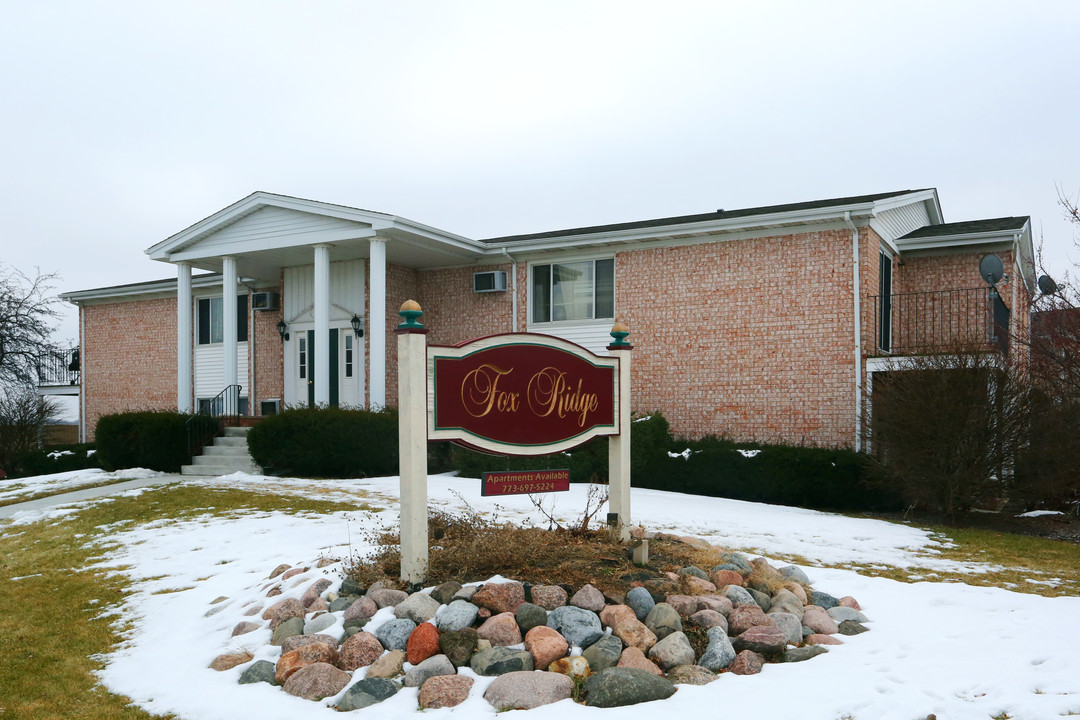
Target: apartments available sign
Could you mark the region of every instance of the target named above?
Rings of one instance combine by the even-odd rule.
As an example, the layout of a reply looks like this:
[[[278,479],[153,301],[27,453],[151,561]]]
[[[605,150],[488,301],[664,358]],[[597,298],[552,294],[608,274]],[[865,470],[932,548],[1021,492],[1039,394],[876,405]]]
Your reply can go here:
[[[454,347],[428,347],[428,437],[432,440],[452,440],[474,448],[502,454],[529,455],[549,453],[571,448],[595,436],[619,434],[618,358],[600,357],[579,346],[557,338],[532,334],[495,335]]]

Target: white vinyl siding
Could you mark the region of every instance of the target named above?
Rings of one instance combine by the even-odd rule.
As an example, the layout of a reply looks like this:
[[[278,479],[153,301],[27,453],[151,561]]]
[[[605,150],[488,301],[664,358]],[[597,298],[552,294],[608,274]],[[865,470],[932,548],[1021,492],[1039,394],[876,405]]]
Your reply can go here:
[[[225,388],[223,367],[224,359],[224,346],[220,343],[209,345],[197,345],[194,349],[194,390],[196,398],[213,398]],[[249,393],[248,380],[249,347],[246,341],[237,344],[237,378],[242,387],[241,395],[246,397]]]
[[[220,247],[235,252],[237,243],[242,247],[245,242],[263,242],[279,239],[291,246],[303,245],[305,234],[320,241],[331,241],[336,235],[343,239],[356,236],[358,230],[367,226],[354,222],[276,207],[264,207],[217,231],[199,242],[199,248],[209,250]]]
[[[891,242],[917,229],[931,224],[925,203],[919,202],[890,209],[883,211],[870,221],[870,226],[883,238]]]

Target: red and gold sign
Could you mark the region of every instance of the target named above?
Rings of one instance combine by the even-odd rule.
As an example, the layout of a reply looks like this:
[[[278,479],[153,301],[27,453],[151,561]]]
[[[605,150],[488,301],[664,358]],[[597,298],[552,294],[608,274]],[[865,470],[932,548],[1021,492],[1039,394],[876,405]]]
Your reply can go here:
[[[553,452],[580,444],[593,436],[618,434],[618,359],[597,356],[582,347],[556,338],[527,334],[493,336],[456,347],[430,347],[428,351],[429,367],[429,438],[454,440],[473,447],[498,453],[527,455]]]
[[[538,470],[529,471],[484,472],[482,483],[482,496],[489,496],[517,494],[527,494],[565,491],[569,491],[570,475],[570,470]]]

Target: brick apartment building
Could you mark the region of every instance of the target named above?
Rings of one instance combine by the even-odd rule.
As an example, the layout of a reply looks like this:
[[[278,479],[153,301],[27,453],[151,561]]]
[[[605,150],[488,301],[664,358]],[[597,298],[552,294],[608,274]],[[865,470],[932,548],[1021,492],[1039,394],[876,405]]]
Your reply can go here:
[[[101,415],[136,408],[198,409],[229,386],[239,385],[243,412],[258,415],[296,404],[393,405],[396,397],[394,329],[403,300],[419,301],[431,344],[451,344],[487,334],[521,331],[553,334],[603,354],[615,319],[629,326],[633,345],[633,410],[664,412],[676,434],[828,446],[859,447],[860,402],[875,373],[890,369],[889,360],[951,346],[955,341],[995,342],[1006,353],[1008,337],[1026,332],[1028,299],[1034,287],[1030,219],[1022,216],[944,224],[937,190],[921,189],[477,240],[381,213],[258,191],[146,250],[150,258],[175,265],[177,278],[67,293],[62,297],[80,307],[81,426],[88,441]],[[994,252],[1005,266],[994,300],[979,270],[980,258]]]

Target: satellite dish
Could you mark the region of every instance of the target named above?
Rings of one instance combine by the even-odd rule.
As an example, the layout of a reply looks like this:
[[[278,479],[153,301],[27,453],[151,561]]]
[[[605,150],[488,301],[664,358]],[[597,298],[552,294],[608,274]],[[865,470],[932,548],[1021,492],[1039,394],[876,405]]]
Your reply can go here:
[[[1040,290],[1044,295],[1049,295],[1058,291],[1058,286],[1054,280],[1048,275],[1042,275],[1037,279],[1037,283]]]
[[[979,268],[980,276],[992,286],[1002,279],[1004,272],[1004,268],[1001,258],[995,254],[991,253],[982,257],[980,261]]]

